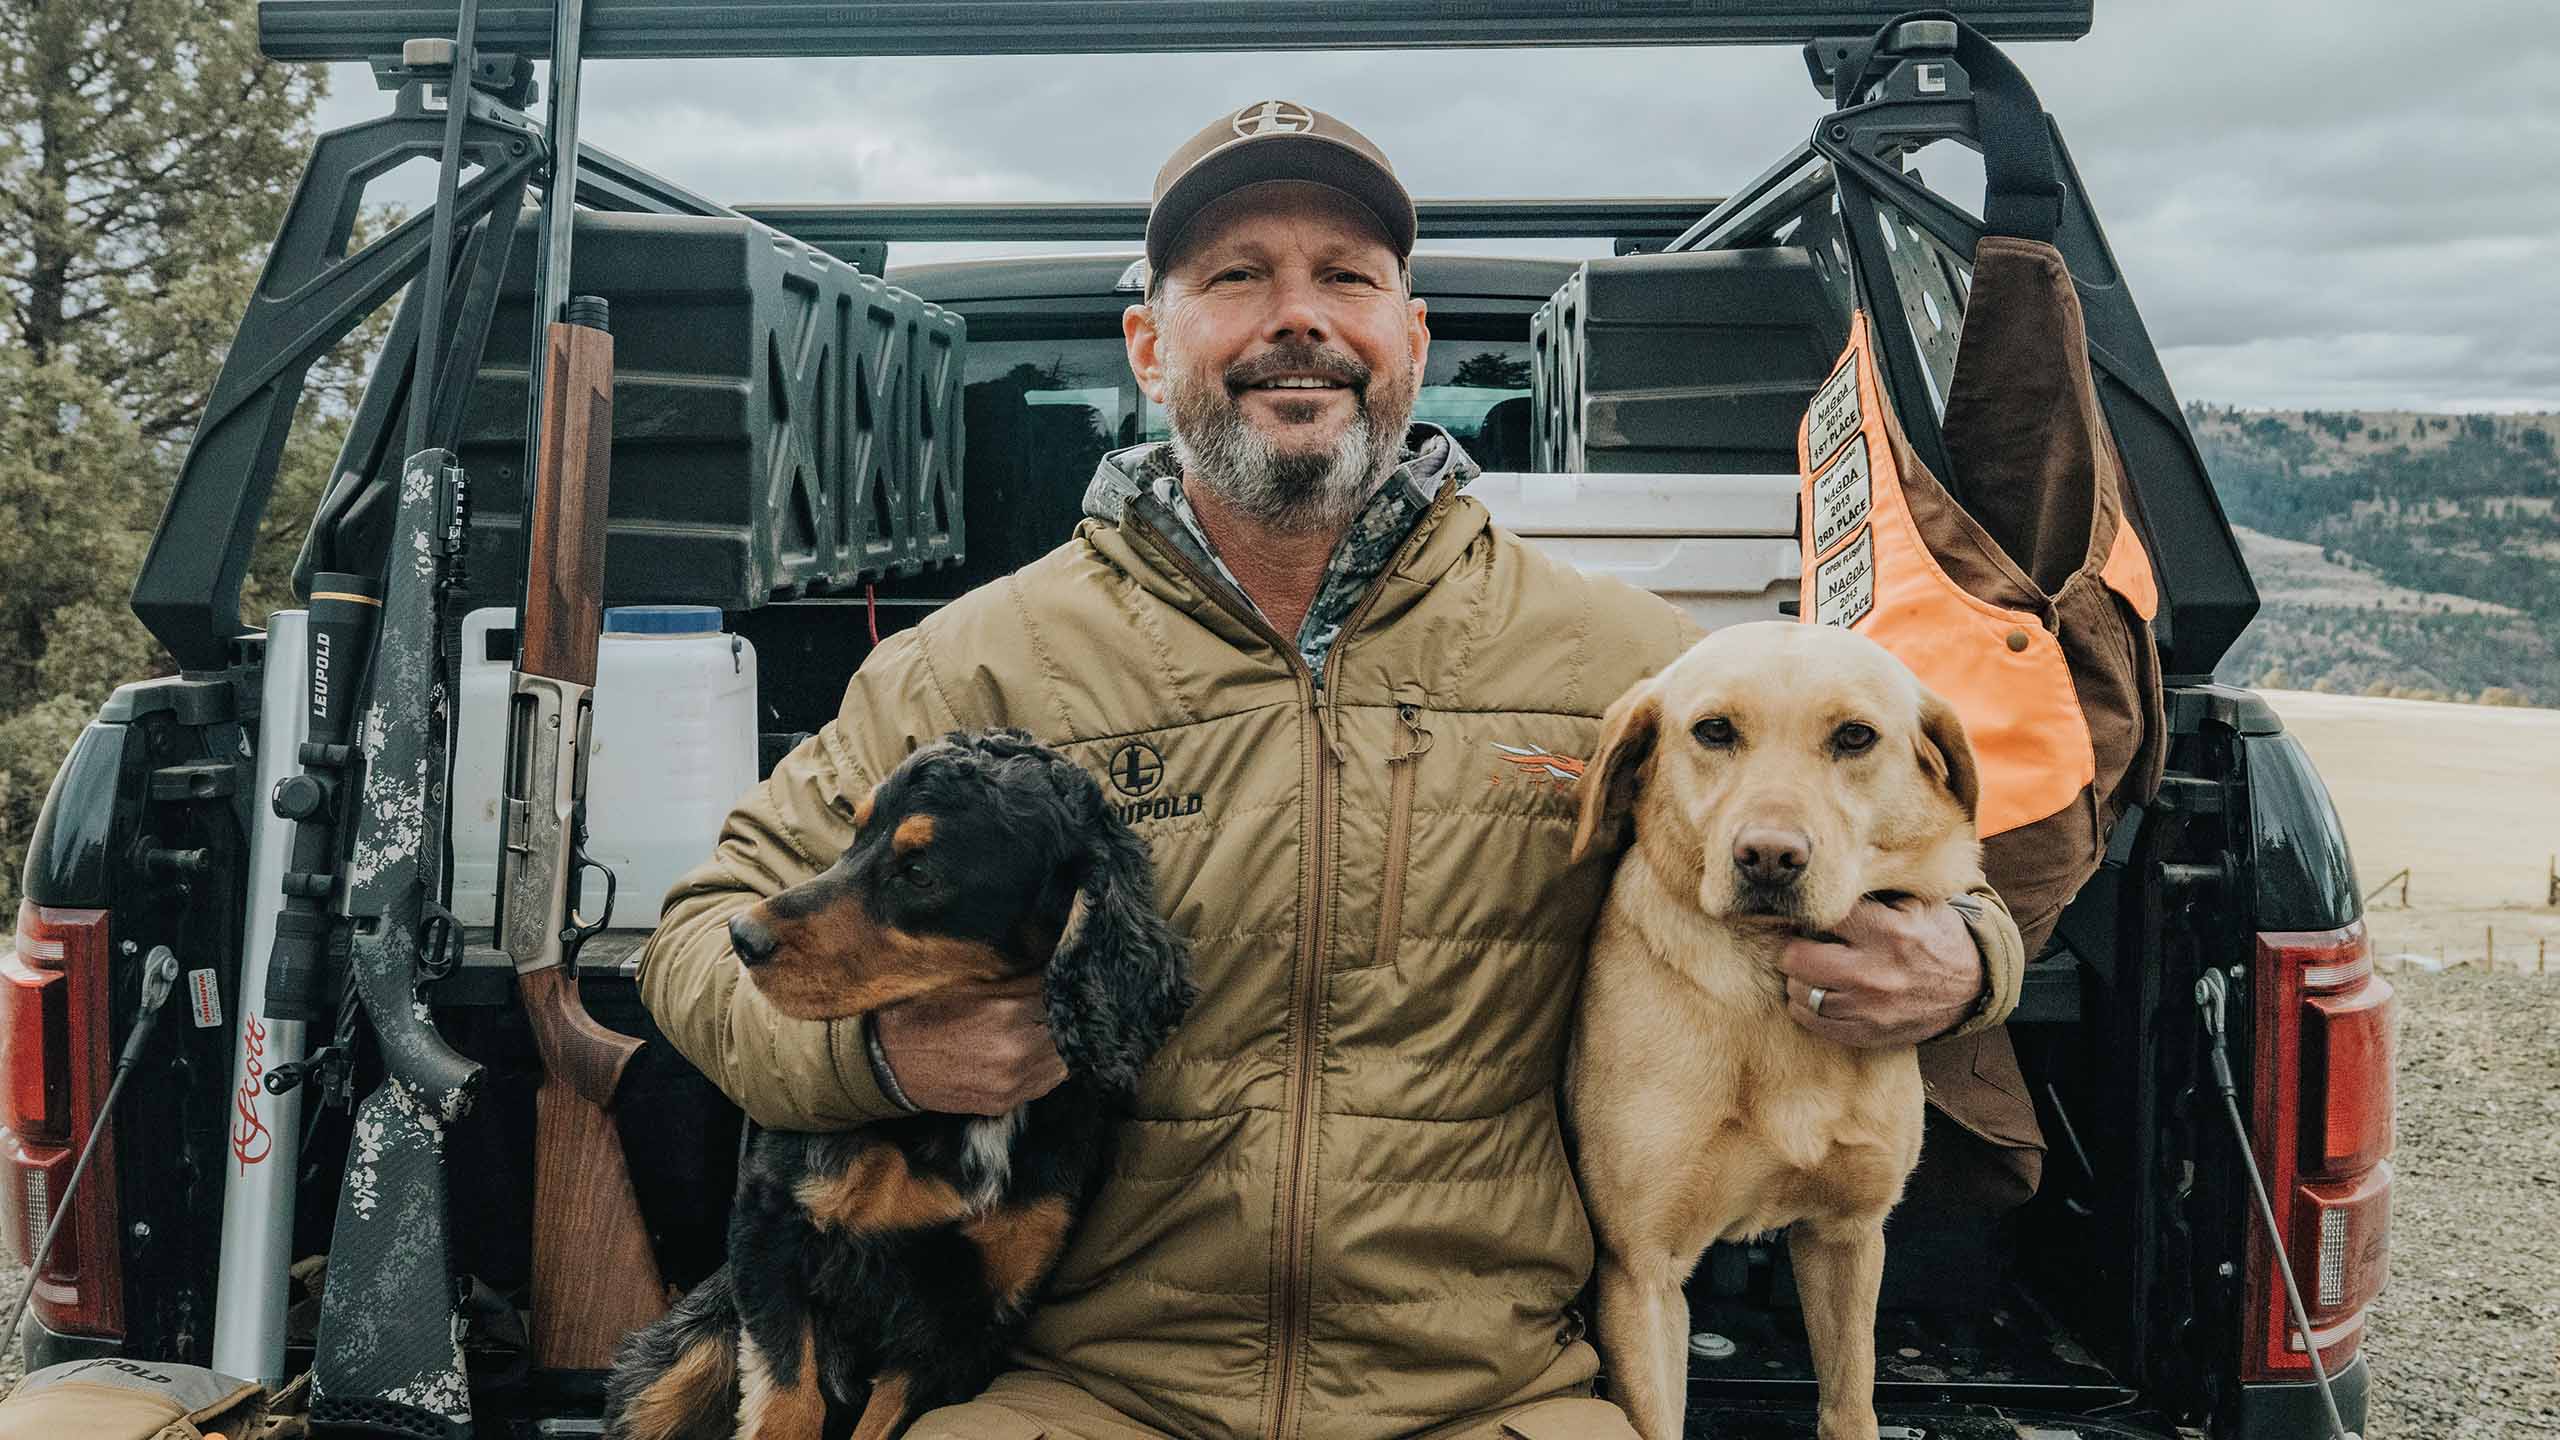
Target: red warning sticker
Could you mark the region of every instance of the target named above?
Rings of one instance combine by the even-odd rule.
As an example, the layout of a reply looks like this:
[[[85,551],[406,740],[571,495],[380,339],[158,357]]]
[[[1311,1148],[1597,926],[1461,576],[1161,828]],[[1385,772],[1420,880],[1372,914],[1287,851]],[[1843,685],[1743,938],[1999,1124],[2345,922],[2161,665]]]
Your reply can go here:
[[[197,1028],[212,1028],[223,1024],[217,977],[211,968],[192,970],[188,976],[193,1025]]]

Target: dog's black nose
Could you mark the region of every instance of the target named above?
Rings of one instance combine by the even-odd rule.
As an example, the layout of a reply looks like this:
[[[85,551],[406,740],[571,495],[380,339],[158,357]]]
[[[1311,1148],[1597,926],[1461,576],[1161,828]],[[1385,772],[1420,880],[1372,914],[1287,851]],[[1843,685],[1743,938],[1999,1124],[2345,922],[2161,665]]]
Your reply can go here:
[[[1737,868],[1755,884],[1781,886],[1795,884],[1810,861],[1811,838],[1799,831],[1765,826],[1744,828],[1737,837],[1733,849],[1733,860]]]
[[[734,917],[729,926],[729,933],[734,951],[744,965],[754,966],[771,958],[776,942],[772,931],[755,920],[753,912],[748,910]]]

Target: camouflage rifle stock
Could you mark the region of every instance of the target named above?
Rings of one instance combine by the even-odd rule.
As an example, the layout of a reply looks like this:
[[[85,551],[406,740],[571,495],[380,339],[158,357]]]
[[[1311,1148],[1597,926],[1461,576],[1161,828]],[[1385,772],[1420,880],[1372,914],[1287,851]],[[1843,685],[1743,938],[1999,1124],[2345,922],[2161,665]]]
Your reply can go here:
[[[461,1352],[461,1321],[446,1232],[445,1132],[472,1107],[483,1067],[450,1049],[435,1029],[417,989],[432,952],[456,936],[440,903],[448,708],[441,662],[440,592],[460,552],[465,502],[462,470],[444,450],[412,454],[402,474],[367,698],[358,729],[362,776],[343,902],[351,927],[350,980],[380,1047],[386,1078],[358,1109],[340,1197],[316,1347],[312,1419],[316,1429],[418,1440],[465,1440],[471,1433],[471,1400]]]

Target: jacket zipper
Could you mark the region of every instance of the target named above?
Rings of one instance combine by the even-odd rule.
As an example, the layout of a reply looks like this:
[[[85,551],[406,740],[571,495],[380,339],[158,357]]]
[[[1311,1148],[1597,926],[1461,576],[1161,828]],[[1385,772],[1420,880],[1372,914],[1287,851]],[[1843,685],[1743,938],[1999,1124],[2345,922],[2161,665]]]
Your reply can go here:
[[[1314,977],[1322,956],[1321,917],[1326,840],[1330,822],[1328,758],[1333,744],[1316,679],[1294,642],[1284,639],[1257,609],[1237,616],[1282,654],[1299,686],[1304,712],[1301,734],[1309,739],[1303,762],[1312,768],[1317,798],[1315,822],[1306,843],[1310,859],[1300,897],[1304,939],[1295,964],[1293,1047],[1289,1079],[1291,1124],[1286,1144],[1282,1254],[1280,1359],[1276,1362],[1267,1433],[1277,1437],[1291,1417],[1296,1354],[1301,1343],[1303,1288],[1299,1278],[1306,1246],[1303,1221],[1305,1161],[1312,1152],[1307,1133],[1312,1129],[1314,1016],[1322,992]],[[1132,514],[1124,520],[1152,538],[1169,564],[1199,587],[1212,603],[1234,612],[1219,596],[1219,590],[1146,520]]]
[[[1310,693],[1310,717],[1313,722],[1316,800],[1307,891],[1303,898],[1306,942],[1299,957],[1290,1076],[1291,1124],[1285,1141],[1280,1350],[1276,1363],[1271,1437],[1286,1437],[1294,1419],[1298,1360],[1304,1341],[1307,1284],[1303,1275],[1312,1238],[1311,1200],[1316,1100],[1316,1029],[1320,1021],[1325,940],[1325,882],[1333,808],[1332,750],[1337,742],[1328,727],[1320,696]]]
[[[1408,746],[1387,757],[1391,773],[1390,805],[1381,918],[1375,955],[1377,965],[1393,965],[1400,948],[1404,888],[1408,871],[1412,803],[1416,788],[1419,758],[1431,748],[1433,736],[1420,722],[1418,706],[1399,702],[1396,714],[1408,733]]]
[[[1302,1275],[1314,1225],[1312,1209],[1315,1103],[1315,1031],[1319,1018],[1329,915],[1324,908],[1326,843],[1333,824],[1339,768],[1328,770],[1327,761],[1341,759],[1338,686],[1325,687],[1311,696],[1317,708],[1317,832],[1311,847],[1316,863],[1297,1018],[1299,1041],[1292,1064],[1293,1122],[1288,1142],[1289,1176],[1285,1208],[1288,1224],[1284,1247],[1286,1264],[1278,1380],[1270,1440],[1289,1440],[1295,1431],[1300,1388],[1298,1370],[1308,1325],[1309,1287]],[[1406,565],[1456,493],[1445,486],[1344,624],[1324,663],[1327,674],[1352,644],[1383,593],[1387,580]]]
[[[1302,1276],[1313,1227],[1310,1202],[1312,1188],[1316,1031],[1320,1016],[1327,921],[1325,902],[1328,850],[1341,758],[1338,700],[1322,688],[1293,641],[1283,638],[1260,612],[1241,617],[1284,655],[1303,690],[1316,795],[1313,832],[1308,838],[1308,877],[1301,899],[1306,940],[1299,955],[1294,1037],[1290,1076],[1291,1126],[1286,1140],[1281,1331],[1269,1437],[1286,1440],[1295,1424],[1299,1389],[1297,1371],[1307,1325],[1308,1287]],[[1350,644],[1382,595],[1386,580],[1404,566],[1456,493],[1445,486],[1346,622],[1326,660],[1326,672]],[[1217,604],[1217,589],[1142,517],[1129,516],[1174,566]]]

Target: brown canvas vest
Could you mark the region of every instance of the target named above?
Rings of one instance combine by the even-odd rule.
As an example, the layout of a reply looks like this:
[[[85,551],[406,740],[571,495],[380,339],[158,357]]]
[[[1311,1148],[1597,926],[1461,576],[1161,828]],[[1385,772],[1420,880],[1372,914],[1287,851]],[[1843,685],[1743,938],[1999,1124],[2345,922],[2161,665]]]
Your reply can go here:
[[[1799,426],[1803,619],[1852,629],[1885,645],[1960,713],[1978,758],[1986,874],[2010,906],[2031,956],[2099,862],[2116,818],[2157,788],[2165,738],[2156,647],[2149,626],[2158,598],[2150,561],[2126,515],[2121,466],[2089,371],[2081,310],[2059,252],[2040,242],[1993,236],[1980,242],[1942,434],[1971,506],[1961,505],[1912,453],[1883,390],[1866,313],[1855,316],[1847,349]],[[1933,1100],[1977,1136],[1999,1147],[2031,1193],[2043,1142],[2005,1030],[1923,1049],[1923,1071]]]

